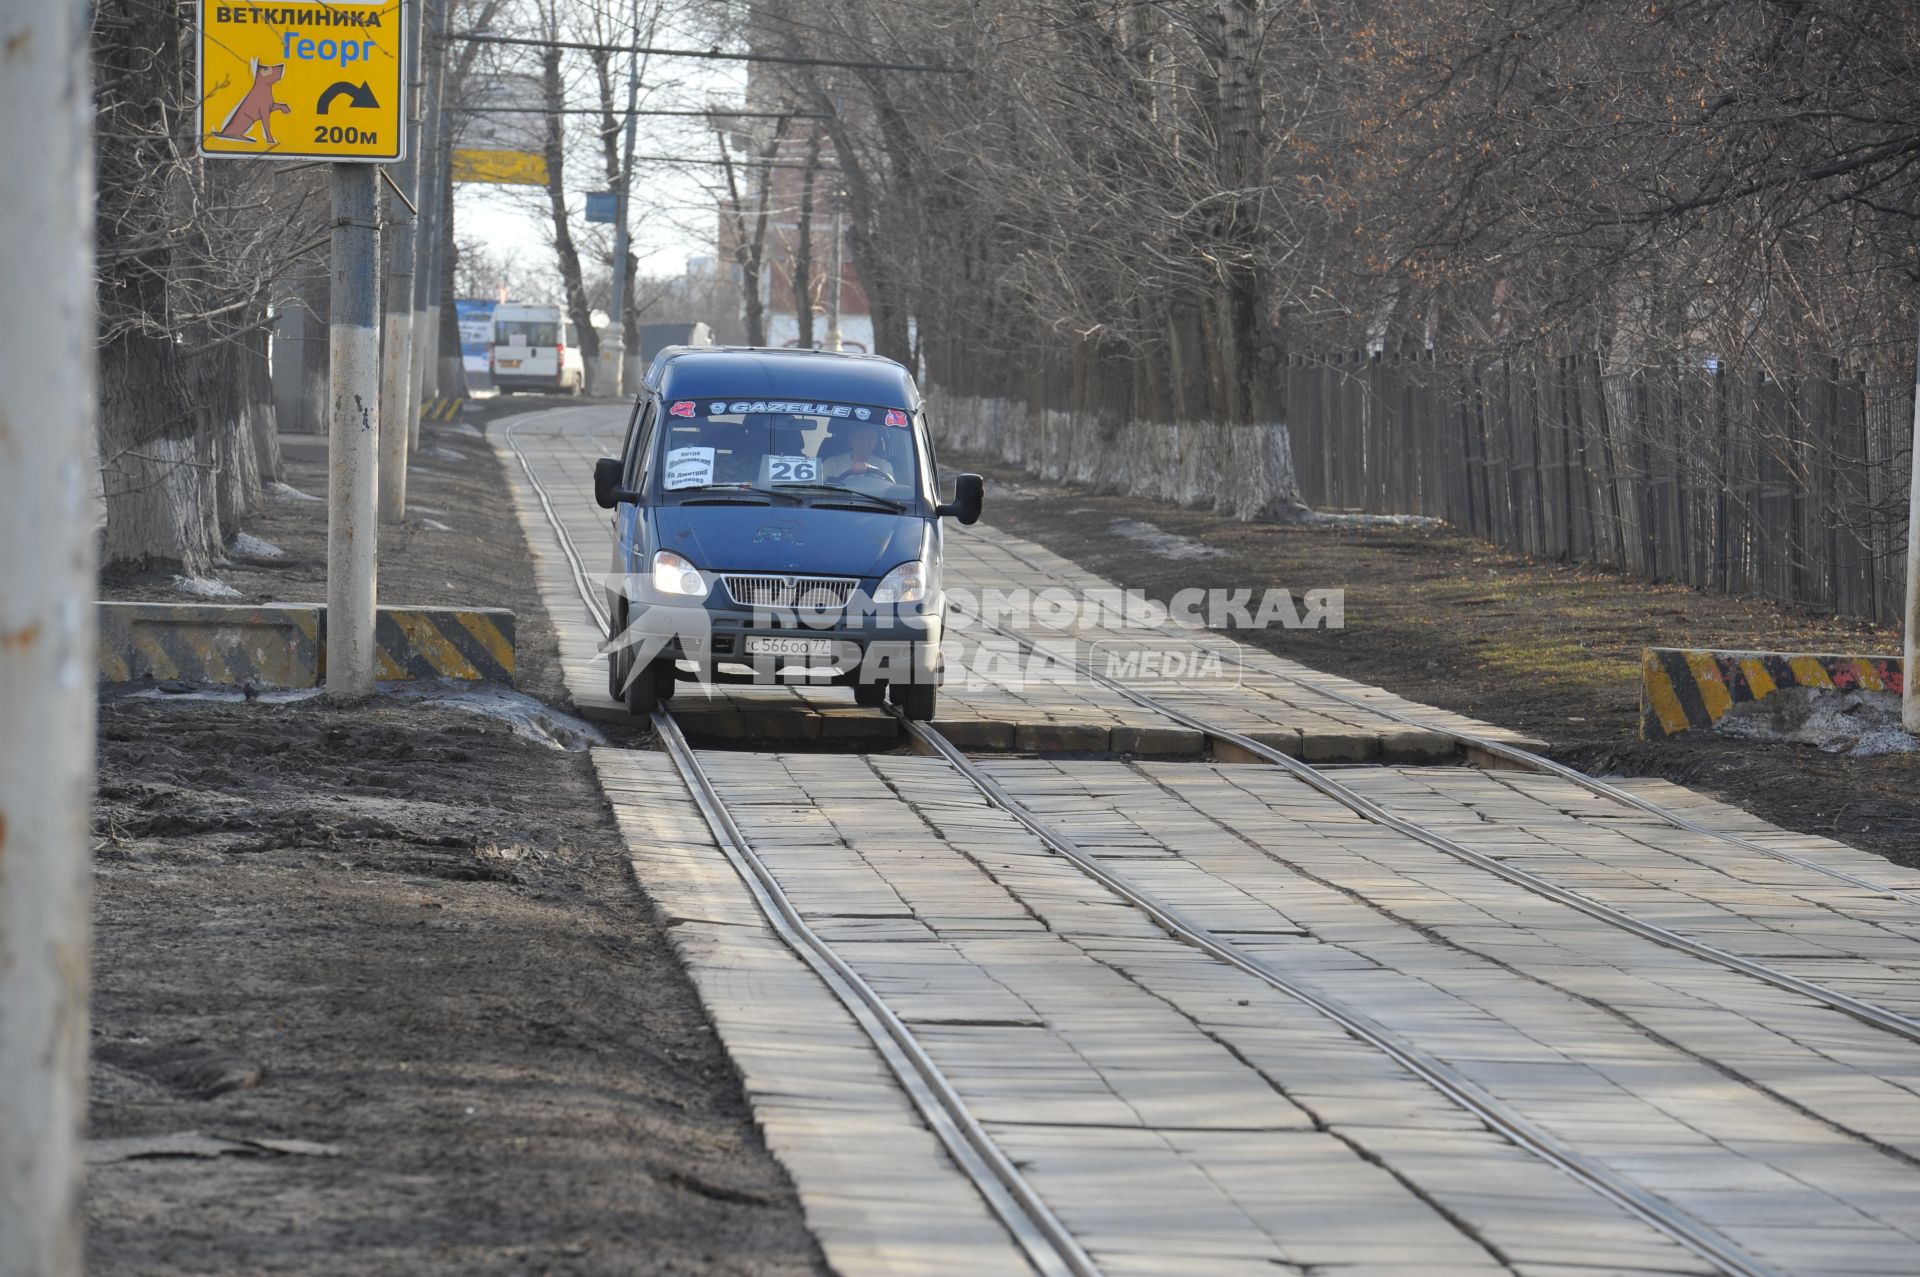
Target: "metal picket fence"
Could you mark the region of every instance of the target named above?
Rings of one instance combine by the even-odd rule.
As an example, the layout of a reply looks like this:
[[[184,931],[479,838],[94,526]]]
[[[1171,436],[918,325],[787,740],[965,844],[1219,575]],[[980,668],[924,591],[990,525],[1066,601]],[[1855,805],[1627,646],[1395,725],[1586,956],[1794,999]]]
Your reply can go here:
[[[1706,365],[1606,373],[1592,356],[1472,363],[1357,353],[1333,357],[1294,356],[1284,369],[1286,412],[1302,494],[1316,508],[1438,516],[1491,542],[1540,558],[1591,562],[1723,592],[1754,594],[1896,625],[1902,608],[1912,402],[1912,387],[1877,385],[1839,371],[1785,378]]]

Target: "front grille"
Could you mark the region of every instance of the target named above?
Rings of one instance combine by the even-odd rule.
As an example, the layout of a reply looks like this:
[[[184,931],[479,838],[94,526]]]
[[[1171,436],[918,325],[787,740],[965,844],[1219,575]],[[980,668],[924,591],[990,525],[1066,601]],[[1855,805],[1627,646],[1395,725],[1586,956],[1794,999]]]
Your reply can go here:
[[[859,583],[857,578],[789,576],[766,574],[724,574],[722,578],[732,599],[741,606],[768,608],[800,608],[816,610],[843,608]]]

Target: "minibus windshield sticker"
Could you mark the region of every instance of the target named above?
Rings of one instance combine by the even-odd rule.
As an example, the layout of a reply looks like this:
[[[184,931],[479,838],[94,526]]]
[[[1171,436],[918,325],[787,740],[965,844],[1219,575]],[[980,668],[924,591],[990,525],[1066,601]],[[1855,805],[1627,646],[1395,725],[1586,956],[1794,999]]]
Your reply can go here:
[[[693,401],[681,400],[671,403],[669,414],[678,417],[720,417],[770,414],[871,421],[886,420],[889,424],[906,425],[911,418],[904,411],[878,406],[810,401],[724,399],[715,398]]]
[[[713,482],[715,451],[714,447],[690,446],[670,450],[667,455],[664,485],[669,490],[701,486]]]
[[[820,479],[820,465],[816,459],[803,455],[771,455],[767,458],[769,481],[773,483],[814,483]]]

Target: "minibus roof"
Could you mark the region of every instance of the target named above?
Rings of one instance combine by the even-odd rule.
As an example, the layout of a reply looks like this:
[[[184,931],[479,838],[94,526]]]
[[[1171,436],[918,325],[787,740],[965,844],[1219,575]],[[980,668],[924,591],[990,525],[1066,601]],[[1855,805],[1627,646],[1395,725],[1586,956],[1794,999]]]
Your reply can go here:
[[[895,361],[878,357],[798,350],[739,347],[681,347],[661,352],[656,369],[661,390],[667,398],[703,398],[709,396],[769,398],[860,404],[918,410],[922,400],[907,370]]]

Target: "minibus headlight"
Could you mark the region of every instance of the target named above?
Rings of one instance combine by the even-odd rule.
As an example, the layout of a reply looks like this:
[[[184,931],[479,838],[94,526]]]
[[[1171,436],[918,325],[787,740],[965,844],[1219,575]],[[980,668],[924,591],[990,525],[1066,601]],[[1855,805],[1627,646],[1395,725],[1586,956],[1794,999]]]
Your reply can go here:
[[[897,605],[921,602],[926,598],[927,590],[925,564],[916,560],[904,563],[891,570],[880,582],[873,596],[874,603],[882,605]]]
[[[696,567],[682,556],[670,551],[656,551],[652,558],[651,581],[654,591],[663,594],[703,599],[708,593],[708,585]]]

